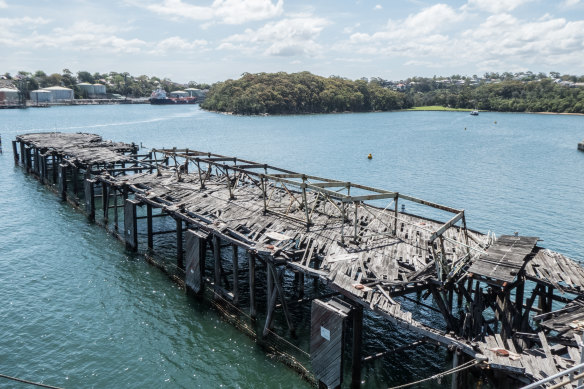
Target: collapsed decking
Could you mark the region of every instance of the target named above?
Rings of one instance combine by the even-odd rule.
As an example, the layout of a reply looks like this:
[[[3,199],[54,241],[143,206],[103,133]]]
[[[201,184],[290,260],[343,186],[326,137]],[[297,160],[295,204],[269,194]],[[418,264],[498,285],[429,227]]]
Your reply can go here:
[[[302,174],[261,163],[186,149],[154,149],[140,156],[136,145],[104,141],[96,134],[43,133],[19,135],[13,143],[14,158],[44,183],[56,185],[62,198],[83,206],[89,218],[96,221],[96,198],[101,198],[102,219],[107,223],[113,208],[115,229],[124,228],[120,236],[130,250],[138,249],[139,224],[146,220],[147,250],[154,250],[154,236],[170,231],[153,231],[153,218],[166,215],[176,221],[176,257],[187,289],[201,294],[207,282],[216,294],[239,306],[246,306],[252,318],[258,315],[256,292],[256,266],[265,266],[266,296],[264,334],[273,329],[275,314],[281,312],[290,332],[296,328],[289,311],[290,291],[283,287],[282,279],[286,271],[297,274],[299,292],[304,290],[304,276],[319,278],[340,298],[313,299],[310,352],[315,378],[332,388],[342,381],[344,321],[352,319],[352,377],[354,387],[360,382],[361,363],[376,356],[362,358],[361,339],[363,309],[369,310],[389,321],[419,334],[422,340],[443,344],[493,369],[526,383],[546,378],[581,362],[581,330],[584,326],[584,269],[577,263],[557,253],[538,247],[536,237],[482,235],[466,227],[464,211],[393,192],[351,183]],[[444,322],[437,325],[402,307],[406,299],[439,312]],[[244,275],[240,270],[238,250],[245,250],[247,259],[248,301],[241,301],[239,283]],[[398,210],[404,202],[422,212],[429,209],[432,219]],[[213,251],[213,267],[204,265],[208,245]],[[430,306],[415,296],[432,297],[435,305]],[[435,221],[437,215],[448,215],[445,222]],[[232,255],[221,255],[226,243]],[[139,207],[146,207],[146,216],[139,216]],[[231,273],[224,270],[225,261],[230,263]]]

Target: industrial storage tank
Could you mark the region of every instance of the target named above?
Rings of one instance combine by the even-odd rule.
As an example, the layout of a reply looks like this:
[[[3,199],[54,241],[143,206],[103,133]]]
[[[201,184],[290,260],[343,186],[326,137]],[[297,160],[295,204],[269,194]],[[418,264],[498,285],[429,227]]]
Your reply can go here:
[[[50,91],[52,95],[52,101],[56,102],[57,101],[70,101],[74,99],[74,93],[72,89],[67,88],[59,86],[51,86],[53,87],[48,87],[43,89]]]
[[[78,83],[77,86],[79,89],[82,96],[92,98],[95,94],[94,90],[94,86],[92,84],[85,82],[81,83]]]
[[[14,105],[19,103],[19,93],[17,89],[7,88],[0,88],[0,106],[3,105]]]
[[[96,84],[93,84],[94,93],[96,96],[97,97],[105,97],[106,93],[106,86],[102,84]]]
[[[35,90],[30,92],[30,98],[31,102],[36,103],[47,103],[52,101],[52,94],[50,91],[42,89],[38,89],[40,90]]]
[[[181,97],[187,97],[190,95],[187,92],[183,91],[173,91],[171,92],[170,93],[170,97],[180,98]]]

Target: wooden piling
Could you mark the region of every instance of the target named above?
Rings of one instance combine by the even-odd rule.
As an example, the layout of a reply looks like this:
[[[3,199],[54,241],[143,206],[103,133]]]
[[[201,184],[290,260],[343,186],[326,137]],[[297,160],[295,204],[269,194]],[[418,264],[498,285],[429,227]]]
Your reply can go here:
[[[85,178],[84,182],[85,204],[85,209],[87,216],[90,221],[95,221],[95,202],[94,185],[95,181],[89,178]]]
[[[131,199],[126,199],[124,206],[124,236],[127,250],[136,251],[138,247],[137,218],[136,217],[137,204],[139,204],[139,201]]]
[[[15,165],[18,165],[19,157],[17,145],[17,143],[16,141],[12,141],[13,158],[14,158]]]
[[[188,230],[185,233],[185,282],[187,289],[197,295],[202,295],[204,291],[205,273],[206,243],[207,235],[200,231]]]
[[[239,300],[239,288],[238,284],[239,270],[238,245],[232,244],[232,252],[233,274],[233,283],[232,287],[233,299],[233,304],[238,304]]]
[[[217,235],[213,235],[212,240],[213,245],[214,265],[214,286],[217,292],[221,285],[221,248],[220,239]]]
[[[146,204],[147,210],[147,245],[148,249],[152,250],[153,248],[153,224],[152,205],[149,203]]]
[[[352,355],[352,377],[351,386],[353,389],[360,388],[361,384],[361,362],[362,340],[363,318],[363,307],[360,305],[354,305],[352,310],[353,322],[353,332]]]
[[[255,319],[257,315],[256,305],[255,284],[255,258],[254,254],[250,251],[247,252],[248,259],[249,273],[249,289],[250,298],[249,296],[250,309],[249,313],[251,318]]]
[[[184,269],[183,245],[183,223],[182,219],[177,218],[176,221],[176,229],[177,251],[177,265],[179,268]]]
[[[65,164],[60,164],[58,165],[59,173],[58,171],[59,187],[59,191],[61,199],[65,201],[67,198],[67,165]]]

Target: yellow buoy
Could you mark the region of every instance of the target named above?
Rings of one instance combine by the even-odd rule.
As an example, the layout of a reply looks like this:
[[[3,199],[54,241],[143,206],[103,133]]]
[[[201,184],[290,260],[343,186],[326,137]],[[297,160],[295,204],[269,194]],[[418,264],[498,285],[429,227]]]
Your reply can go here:
[[[370,159],[372,159],[372,154],[370,154],[372,153],[368,154],[367,158]]]

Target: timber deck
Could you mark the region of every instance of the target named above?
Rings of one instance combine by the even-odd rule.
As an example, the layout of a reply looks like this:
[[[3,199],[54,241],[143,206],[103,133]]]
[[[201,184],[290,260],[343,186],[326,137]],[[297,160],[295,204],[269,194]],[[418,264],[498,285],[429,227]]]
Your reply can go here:
[[[42,133],[18,135],[13,143],[14,158],[44,183],[55,185],[62,197],[82,205],[92,220],[96,217],[95,190],[101,190],[103,219],[108,220],[111,195],[115,196],[116,223],[123,224],[122,238],[130,250],[138,249],[137,207],[147,206],[148,249],[153,249],[152,213],[155,209],[177,221],[177,265],[183,269],[186,286],[199,293],[205,280],[204,257],[196,253],[208,243],[214,246],[215,260],[213,289],[238,303],[237,260],[234,254],[233,290],[227,290],[219,253],[220,241],[247,252],[251,267],[256,259],[266,265],[268,296],[265,332],[273,328],[274,312],[280,309],[290,330],[296,326],[288,312],[286,291],[281,286],[282,273],[290,271],[319,279],[354,306],[371,311],[391,322],[417,333],[421,338],[459,350],[470,358],[487,359],[484,364],[526,383],[539,380],[579,363],[581,359],[581,338],[584,327],[584,270],[580,264],[560,254],[538,247],[538,237],[485,235],[467,228],[464,211],[399,193],[300,173],[235,157],[184,149],[153,149],[139,156],[136,145],[105,141],[93,134]],[[432,298],[434,310],[440,312],[443,323],[430,323],[402,306],[404,299],[424,304],[416,295]],[[414,204],[413,209],[444,215],[445,221],[400,211],[401,204]],[[256,310],[254,293],[251,289],[249,307],[252,317]],[[122,215],[118,217],[118,197],[124,199]],[[328,370],[316,374],[327,381],[332,373]],[[361,369],[354,361],[353,369]]]

